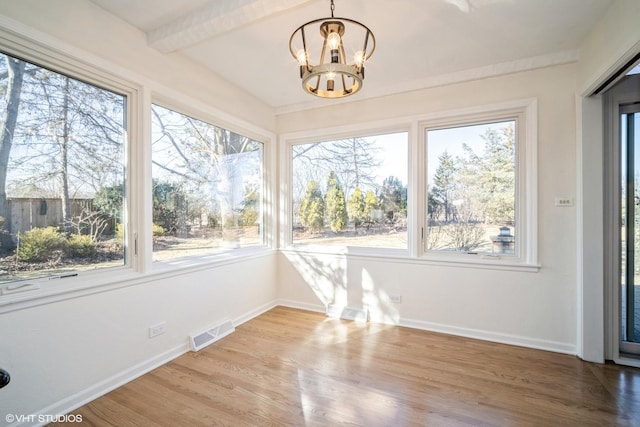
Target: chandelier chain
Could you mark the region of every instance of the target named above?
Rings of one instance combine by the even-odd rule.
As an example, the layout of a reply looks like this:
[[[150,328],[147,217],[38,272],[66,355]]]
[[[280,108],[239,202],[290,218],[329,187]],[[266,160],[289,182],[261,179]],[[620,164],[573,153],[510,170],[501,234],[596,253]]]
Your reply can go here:
[[[331,0],[331,7],[330,5],[331,12],[331,16],[333,19],[334,15],[334,8],[335,10],[334,0]]]

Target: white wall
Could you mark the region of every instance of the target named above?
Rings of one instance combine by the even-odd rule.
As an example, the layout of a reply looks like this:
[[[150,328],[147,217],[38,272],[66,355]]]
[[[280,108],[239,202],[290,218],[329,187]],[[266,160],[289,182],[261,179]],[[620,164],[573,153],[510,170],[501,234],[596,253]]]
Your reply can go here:
[[[187,337],[228,319],[237,323],[247,320],[269,307],[276,297],[272,279],[275,275],[275,255],[271,254],[259,258],[235,263],[208,270],[153,280],[133,286],[0,314],[0,363],[12,376],[10,384],[0,392],[0,425],[5,425],[5,414],[60,414],[81,403],[134,378],[149,369],[167,361],[188,350]],[[152,339],[148,335],[148,328],[161,322],[167,322],[167,332]]]
[[[577,80],[578,95],[588,95],[632,57],[640,51],[640,26],[637,22],[640,18],[640,2],[636,0],[616,0],[607,11],[603,17],[592,29],[584,41],[580,49],[580,57]]]
[[[346,299],[349,305],[372,309],[372,318],[397,323],[576,354],[576,209],[554,207],[554,196],[576,197],[575,128],[575,63],[505,76],[429,89],[315,110],[285,114],[278,117],[278,133],[285,133],[400,117],[452,110],[537,97],[539,110],[538,149],[539,260],[542,266],[538,273],[437,266],[421,263],[347,256],[279,254],[278,273],[279,295],[282,299],[305,306],[321,307],[323,303],[330,302],[334,294]],[[402,295],[402,304],[389,304],[385,299],[389,294]]]

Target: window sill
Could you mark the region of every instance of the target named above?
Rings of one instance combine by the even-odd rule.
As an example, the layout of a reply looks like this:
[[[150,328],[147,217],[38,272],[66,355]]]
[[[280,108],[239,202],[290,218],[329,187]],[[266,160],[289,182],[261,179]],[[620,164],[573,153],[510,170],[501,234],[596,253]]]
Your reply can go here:
[[[410,252],[406,249],[382,248],[354,246],[346,246],[310,245],[293,245],[282,249],[283,252],[296,253],[328,254],[339,255],[368,256],[390,258],[407,258]]]
[[[528,272],[537,273],[542,266],[538,264],[529,264],[510,259],[479,255],[479,258],[469,259],[463,254],[457,254],[449,256],[442,256],[427,255],[419,257],[410,257],[407,250],[358,247],[316,246],[303,246],[293,246],[281,249],[282,254],[322,254],[347,257],[355,259],[377,259],[394,262],[462,268],[468,268]]]
[[[476,254],[463,254],[441,255],[434,255],[430,254],[419,258],[423,262],[432,265],[457,267],[466,268],[473,268],[516,271],[537,273],[540,269],[542,265],[535,263],[528,263],[522,262],[514,257],[503,257],[488,255]]]
[[[195,258],[187,258],[153,264],[153,268],[147,273],[136,272],[129,268],[123,267],[85,272],[81,272],[77,275],[55,280],[44,278],[4,284],[0,286],[0,314],[23,309],[93,294],[138,285],[162,278],[166,278],[214,268],[224,265],[235,263],[270,255],[276,252],[270,248],[260,247]],[[8,291],[6,289],[16,285],[22,285],[25,289]]]

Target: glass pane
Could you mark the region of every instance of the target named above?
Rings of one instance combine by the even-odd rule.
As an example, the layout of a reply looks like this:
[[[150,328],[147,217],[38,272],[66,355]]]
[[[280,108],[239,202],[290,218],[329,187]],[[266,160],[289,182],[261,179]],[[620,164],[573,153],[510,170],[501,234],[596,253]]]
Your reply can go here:
[[[408,133],[396,133],[365,137],[359,137],[297,145],[292,147],[292,204],[293,244],[298,245],[310,244],[407,249],[407,221]]]
[[[514,254],[516,238],[515,227],[515,185],[516,181],[515,164],[515,152],[516,148],[515,133],[516,121],[511,120],[495,123],[470,125],[440,129],[427,130],[428,185],[426,250],[458,252]]]
[[[621,283],[620,296],[621,308],[620,306],[621,320],[621,341],[627,341],[627,317],[626,313],[627,307],[626,301],[627,285],[627,229],[629,213],[627,207],[628,192],[627,187],[628,180],[627,167],[628,162],[627,157],[627,117],[625,113],[621,117],[621,143],[620,148],[621,199],[621,211],[620,248],[620,264],[621,268],[620,283]]]
[[[153,240],[154,262],[187,256],[204,255],[244,247],[262,245],[263,144],[241,135],[154,104],[152,112]]]
[[[634,236],[634,253],[633,288],[628,290],[628,299],[627,304],[629,305],[628,316],[634,322],[630,322],[633,326],[633,336],[628,332],[628,341],[640,343],[640,175],[638,171],[640,167],[640,113],[629,114],[629,120],[633,122],[632,130],[633,134],[634,156],[634,200],[635,207],[634,212],[633,230]]]
[[[0,105],[0,210],[1,231],[0,236],[0,282],[54,275],[63,275],[90,269],[124,265],[123,214],[125,110],[126,97],[4,54],[0,54],[0,89],[3,95]]]
[[[638,165],[640,165],[640,113],[621,114],[621,210],[623,217],[621,232],[621,305],[621,340],[628,342],[640,342],[640,184],[640,174],[638,174]]]

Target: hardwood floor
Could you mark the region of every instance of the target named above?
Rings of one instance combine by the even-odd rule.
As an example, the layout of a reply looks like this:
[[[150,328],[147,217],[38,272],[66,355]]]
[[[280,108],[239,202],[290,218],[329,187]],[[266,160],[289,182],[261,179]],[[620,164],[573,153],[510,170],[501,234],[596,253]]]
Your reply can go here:
[[[83,416],[83,426],[443,426],[640,426],[640,369],[587,363],[571,356],[386,325],[358,323],[328,318],[321,314],[278,307],[236,328],[236,332],[197,353],[189,353],[72,412]]]

